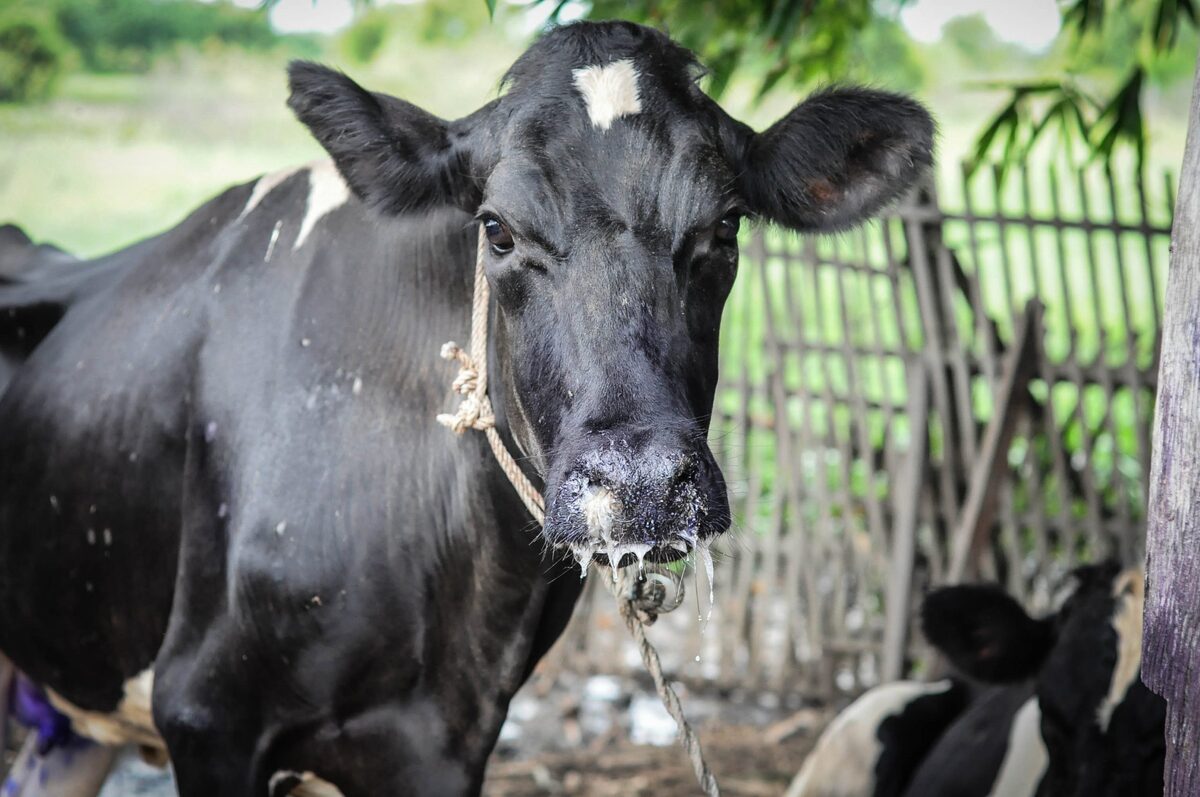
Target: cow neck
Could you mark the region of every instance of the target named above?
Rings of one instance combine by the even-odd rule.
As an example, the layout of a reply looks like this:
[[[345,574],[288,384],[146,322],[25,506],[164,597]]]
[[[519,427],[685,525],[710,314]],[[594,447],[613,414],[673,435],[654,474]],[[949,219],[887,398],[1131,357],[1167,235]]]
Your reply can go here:
[[[469,345],[466,351],[453,340],[442,345],[441,355],[444,359],[458,361],[459,371],[452,384],[453,390],[463,396],[455,414],[438,414],[437,421],[459,435],[470,429],[484,432],[497,462],[530,513],[539,525],[544,525],[544,498],[522,471],[497,430],[495,416],[487,390],[489,286],[484,272],[487,243],[483,225],[479,224]]]

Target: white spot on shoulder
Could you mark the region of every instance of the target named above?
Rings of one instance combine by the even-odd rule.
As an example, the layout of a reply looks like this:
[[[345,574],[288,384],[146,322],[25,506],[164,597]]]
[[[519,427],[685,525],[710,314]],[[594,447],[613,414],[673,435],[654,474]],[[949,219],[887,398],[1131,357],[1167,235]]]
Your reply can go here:
[[[868,691],[835,717],[825,730],[786,793],[786,797],[828,797],[832,795],[870,795],[874,790],[873,777],[876,761],[881,751],[877,731],[879,726],[887,717],[900,713],[913,701],[921,697],[944,693],[952,687],[950,680],[931,683],[904,681],[882,685]]]
[[[575,85],[583,98],[593,125],[606,131],[615,119],[639,113],[641,109],[638,86],[638,72],[631,59],[623,59],[604,66],[592,66],[574,70],[573,75]]]
[[[1142,638],[1142,625],[1144,602],[1144,576],[1140,570],[1131,569],[1123,572],[1114,580],[1113,593],[1116,604],[1111,622],[1117,637],[1117,660],[1113,672],[1108,693],[1097,710],[1097,721],[1102,731],[1107,731],[1114,710],[1124,699],[1129,688],[1137,678],[1140,670]]]
[[[125,682],[121,701],[113,713],[104,713],[85,710],[70,703],[55,692],[48,690],[48,695],[53,706],[70,719],[74,730],[79,734],[102,744],[117,746],[133,743],[156,750],[165,750],[165,746],[154,725],[151,708],[154,677],[152,669],[148,668]]]
[[[350,197],[349,188],[331,161],[322,161],[309,165],[309,190],[305,214],[298,234],[293,246],[293,250],[299,249],[320,219],[347,202]]]
[[[303,167],[295,167],[288,169],[261,176],[255,184],[247,203],[237,218],[238,221],[250,214],[272,190]]]
[[[1048,752],[1041,737],[1040,724],[1040,708],[1036,698],[1029,698],[1014,716],[1009,735],[1008,744],[995,785],[988,797],[1027,797],[1035,793],[1048,765]]]

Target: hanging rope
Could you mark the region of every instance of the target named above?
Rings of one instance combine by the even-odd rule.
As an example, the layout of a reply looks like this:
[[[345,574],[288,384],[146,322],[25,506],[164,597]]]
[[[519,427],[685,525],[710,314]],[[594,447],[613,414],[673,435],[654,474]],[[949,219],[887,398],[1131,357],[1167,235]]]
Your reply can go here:
[[[437,421],[459,435],[471,429],[484,432],[496,460],[530,513],[539,525],[544,525],[544,502],[542,496],[520,469],[495,428],[495,418],[487,390],[487,348],[489,289],[484,272],[487,242],[484,230],[480,224],[476,260],[469,352],[451,340],[442,346],[441,357],[459,363],[459,371],[452,384],[453,390],[463,397],[455,414],[438,414]],[[672,572],[631,575],[632,568],[626,568],[620,580],[604,579],[613,591],[621,615],[638,648],[642,660],[655,685],[658,696],[677,726],[680,738],[701,788],[707,797],[719,797],[719,787],[703,756],[700,741],[685,716],[678,696],[665,677],[657,651],[646,636],[645,627],[654,623],[659,615],[677,608],[683,597],[682,581]],[[664,581],[669,581],[675,588],[670,600]]]
[[[464,397],[455,414],[438,414],[437,421],[459,435],[471,428],[485,433],[495,458],[530,513],[539,525],[544,525],[544,503],[541,495],[520,469],[518,464],[509,452],[495,427],[495,418],[487,391],[487,330],[489,299],[489,288],[484,273],[486,237],[480,224],[474,280],[474,293],[471,322],[470,352],[465,351],[454,341],[446,342],[441,349],[441,358],[458,361],[460,369],[452,384],[453,390]]]

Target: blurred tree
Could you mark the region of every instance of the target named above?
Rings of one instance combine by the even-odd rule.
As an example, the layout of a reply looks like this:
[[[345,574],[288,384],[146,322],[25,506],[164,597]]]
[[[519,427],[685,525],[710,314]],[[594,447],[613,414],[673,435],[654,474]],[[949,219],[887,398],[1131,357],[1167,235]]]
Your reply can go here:
[[[249,10],[236,7],[226,2],[200,3],[187,0],[160,0],[156,2],[141,0],[50,0],[43,5],[53,10],[54,18],[63,35],[79,53],[86,67],[97,72],[147,69],[155,56],[180,44],[199,44],[212,40],[248,47],[267,47],[277,41],[264,10]]]
[[[69,48],[59,33],[52,17],[45,9],[28,4],[18,4],[0,11],[0,101],[25,101],[42,98],[49,94],[67,59]]]
[[[1095,158],[1109,161],[1120,147],[1132,149],[1140,163],[1144,161],[1147,138],[1143,112],[1144,94],[1149,80],[1168,80],[1188,71],[1194,63],[1197,34],[1197,0],[1072,0],[1063,6],[1064,29],[1051,64],[1059,74],[1051,80],[1009,84],[1010,98],[985,128],[976,143],[972,164],[977,165],[999,153],[1005,161],[1023,160],[1048,131],[1057,129],[1068,142],[1078,142]]]
[[[981,69],[994,72],[1003,69],[1013,62],[1029,59],[1028,53],[1020,47],[1000,40],[991,27],[981,14],[973,14],[953,18],[946,22],[942,29],[941,37],[944,42],[965,60]]]
[[[341,37],[341,46],[349,58],[361,64],[369,63],[375,58],[388,33],[388,18],[383,12],[372,11],[363,15],[350,26]]]

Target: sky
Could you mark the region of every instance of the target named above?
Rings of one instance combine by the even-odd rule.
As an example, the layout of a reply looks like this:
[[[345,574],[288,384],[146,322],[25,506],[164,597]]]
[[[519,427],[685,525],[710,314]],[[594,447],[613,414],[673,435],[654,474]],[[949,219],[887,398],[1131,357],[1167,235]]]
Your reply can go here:
[[[944,23],[955,17],[981,13],[999,38],[1036,50],[1046,47],[1054,38],[1060,28],[1060,16],[1055,0],[916,0],[907,4],[900,13],[900,21],[915,39],[926,42],[937,41]],[[272,24],[279,32],[334,32],[348,25],[353,17],[353,0],[280,0],[269,13]],[[234,0],[238,5],[257,6],[260,0]]]

